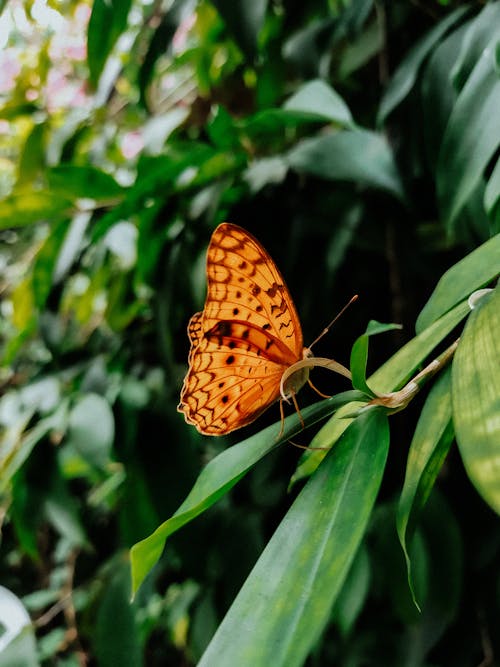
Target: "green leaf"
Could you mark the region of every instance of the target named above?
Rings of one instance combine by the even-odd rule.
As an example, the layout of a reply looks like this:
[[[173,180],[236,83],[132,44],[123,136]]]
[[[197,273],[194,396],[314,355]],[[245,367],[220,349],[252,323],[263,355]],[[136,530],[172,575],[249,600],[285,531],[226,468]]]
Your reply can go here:
[[[421,333],[441,316],[467,297],[476,290],[487,285],[500,274],[500,233],[484,243],[448,270],[440,279],[434,291],[417,318],[416,327],[417,333]]]
[[[72,201],[61,194],[56,197],[52,193],[45,191],[37,191],[30,188],[26,190],[17,189],[8,197],[2,200],[0,214],[0,230],[24,226],[44,221],[54,221],[71,216],[73,205]]]
[[[365,393],[370,397],[375,395],[366,382],[366,372],[368,353],[368,340],[370,336],[396,329],[402,329],[401,325],[395,324],[384,324],[371,320],[368,325],[365,333],[358,337],[352,347],[350,359],[350,368],[352,376],[352,383],[354,388]]]
[[[114,417],[108,402],[99,394],[89,393],[82,396],[76,403],[70,413],[68,423],[68,440],[88,463],[97,467],[105,467],[109,461],[114,438]]]
[[[367,186],[387,190],[399,199],[404,199],[403,187],[391,150],[384,136],[365,130],[346,130],[327,135],[301,141],[286,155],[289,166],[301,173],[307,173],[327,179],[359,182]]]
[[[489,179],[485,190],[484,199],[484,207],[487,213],[491,216],[500,199],[500,157],[496,163],[495,167]]]
[[[348,429],[300,493],[268,544],[222,622],[199,663],[199,667],[215,665],[222,667],[301,666],[329,620],[332,606],[343,584],[363,536],[376,498],[384,470],[389,441],[388,422],[382,410],[374,410],[358,418]]]
[[[461,47],[466,29],[466,25],[462,25],[447,35],[434,51],[423,69],[421,87],[422,128],[424,133],[426,158],[428,167],[433,175],[435,175],[439,152],[446,127],[457,97],[457,92],[453,84],[451,74]]]
[[[455,25],[464,15],[468,11],[468,7],[459,7],[429,31],[425,35],[418,43],[414,45],[406,57],[396,70],[382,99],[377,118],[377,124],[381,126],[388,116],[401,102],[408,94],[415,84],[420,68],[429,54],[451,27]]]
[[[485,169],[500,143],[500,82],[496,68],[494,48],[497,38],[485,46],[483,54],[477,63],[461,92],[454,107],[445,132],[439,154],[436,176],[436,183],[438,198],[449,232],[453,222],[481,180]]]
[[[130,578],[128,564],[120,554],[108,571],[96,616],[94,627],[94,646],[97,662],[103,667],[114,667],[118,665],[125,667],[141,667],[143,663],[141,642],[135,606],[130,604]]]
[[[45,167],[45,155],[46,151],[45,146],[46,134],[47,130],[46,123],[36,123],[29,134],[24,145],[21,153],[17,170],[18,173],[17,186],[27,186],[32,184],[37,178],[39,174]]]
[[[112,176],[93,166],[79,166],[67,164],[61,164],[50,169],[47,175],[49,186],[52,190],[58,191],[75,198],[87,198],[97,200],[108,199],[112,199],[123,196],[123,189],[115,180]]]
[[[452,385],[453,417],[458,445],[465,467],[470,479],[484,500],[500,515],[500,346],[499,340],[500,322],[500,290],[498,286],[495,290],[480,301],[469,317],[456,352],[452,368]]]
[[[379,394],[396,390],[408,382],[416,370],[436,346],[441,342],[470,311],[467,302],[462,302],[452,309],[406,344],[384,364],[368,378],[369,385]]]
[[[283,109],[287,111],[299,112],[321,118],[338,124],[345,127],[353,126],[354,122],[348,106],[336,91],[320,79],[308,82],[304,85],[284,103]]]
[[[170,55],[172,40],[180,24],[194,11],[195,5],[195,0],[174,0],[169,7],[163,16],[161,22],[150,41],[149,46],[139,71],[138,79],[140,90],[142,104],[147,107],[147,103],[146,90],[154,74],[156,61],[162,56]]]
[[[246,0],[211,0],[223,19],[239,46],[249,59],[253,59],[257,52],[258,36],[261,28],[264,22],[268,2],[265,0],[253,0],[251,3]]]
[[[211,506],[231,489],[252,466],[270,451],[302,429],[297,415],[292,415],[285,419],[283,434],[278,438],[281,428],[279,423],[271,426],[226,450],[210,461],[201,473],[188,496],[172,517],[159,526],[153,534],[134,545],[130,553],[134,594],[163,551],[165,540],[172,534]],[[359,396],[359,392],[345,392],[336,396],[308,407],[301,412],[306,427],[345,404]]]
[[[96,88],[105,64],[118,38],[127,26],[127,19],[131,4],[131,0],[94,0],[92,11],[88,27],[87,54],[90,81],[93,87]]]
[[[336,601],[333,612],[333,620],[338,625],[342,635],[345,637],[351,632],[356,621],[362,609],[369,591],[371,574],[370,569],[370,561],[367,549],[362,543],[354,559],[342,588]]]
[[[409,450],[404,483],[399,502],[396,521],[399,539],[406,559],[410,587],[413,593],[413,583],[411,579],[411,567],[409,545],[418,517],[432,490],[435,481],[451,445],[454,435],[451,413],[451,371],[448,367],[440,375],[429,393],[419,418]]]
[[[457,90],[461,90],[469,77],[477,62],[482,57],[485,46],[490,43],[494,43],[498,37],[498,29],[500,18],[500,5],[497,3],[488,3],[476,17],[468,23],[466,31],[463,38],[460,50],[457,60],[451,74],[454,86]]]

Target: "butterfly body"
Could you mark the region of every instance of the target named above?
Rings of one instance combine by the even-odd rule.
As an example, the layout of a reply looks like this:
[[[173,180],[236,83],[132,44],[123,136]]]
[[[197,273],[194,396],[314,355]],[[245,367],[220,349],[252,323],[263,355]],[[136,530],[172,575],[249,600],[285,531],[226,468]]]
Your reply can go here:
[[[188,422],[206,435],[222,435],[250,423],[280,397],[280,387],[283,374],[297,363],[312,354],[303,345],[302,331],[296,310],[283,278],[270,256],[257,240],[247,231],[229,223],[223,223],[214,230],[207,252],[207,296],[203,311],[194,315],[188,324],[188,333],[191,343],[188,372],[185,379],[178,408]],[[295,373],[290,374],[284,386],[284,397],[295,394],[308,379],[309,368],[301,368]]]

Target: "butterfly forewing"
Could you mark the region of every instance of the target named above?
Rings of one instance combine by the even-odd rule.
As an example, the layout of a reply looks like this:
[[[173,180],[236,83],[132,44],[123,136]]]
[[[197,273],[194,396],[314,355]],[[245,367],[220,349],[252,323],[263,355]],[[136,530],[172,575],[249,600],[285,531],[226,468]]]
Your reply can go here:
[[[208,292],[204,312],[204,331],[221,320],[233,320],[248,321],[265,330],[283,342],[292,352],[297,359],[302,357],[303,341],[300,323],[295,307],[281,274],[269,254],[252,235],[239,227],[228,223],[223,223],[214,231],[207,253]]]
[[[187,422],[193,424],[202,434],[221,435],[248,424],[278,398],[280,381],[284,370],[303,357],[303,343],[301,327],[292,299],[276,266],[263,247],[246,231],[234,225],[223,223],[214,232],[207,253],[207,296],[203,312],[194,314],[188,326],[188,333],[191,343],[188,372],[183,386],[179,408],[184,414]]]

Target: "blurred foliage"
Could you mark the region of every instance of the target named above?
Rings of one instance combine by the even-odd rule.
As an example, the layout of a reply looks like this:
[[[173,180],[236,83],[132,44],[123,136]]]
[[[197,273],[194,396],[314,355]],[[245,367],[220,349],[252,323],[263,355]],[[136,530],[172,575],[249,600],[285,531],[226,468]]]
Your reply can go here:
[[[500,3],[427,1],[416,3],[357,0],[266,1],[12,0],[0,4],[0,356],[0,514],[2,521],[0,576],[0,665],[308,665],[459,666],[499,664],[500,582],[499,345],[500,309],[498,289],[468,297],[482,288],[493,288],[500,272]],[[351,364],[354,385],[315,371],[318,386],[335,397],[319,402],[305,388],[300,398],[307,427],[294,438],[315,447],[301,456],[289,445],[277,447],[277,410],[272,408],[242,436],[204,439],[175,412],[188,352],[186,321],[204,303],[204,257],[211,231],[226,219],[254,232],[277,261],[298,307],[307,343],[355,292],[361,297],[315,352]],[[392,407],[362,408],[372,396],[397,392],[434,358],[439,358],[461,336],[453,362],[414,399]],[[283,441],[301,429],[296,416],[289,416]],[[370,320],[403,324],[402,329],[376,324]]]

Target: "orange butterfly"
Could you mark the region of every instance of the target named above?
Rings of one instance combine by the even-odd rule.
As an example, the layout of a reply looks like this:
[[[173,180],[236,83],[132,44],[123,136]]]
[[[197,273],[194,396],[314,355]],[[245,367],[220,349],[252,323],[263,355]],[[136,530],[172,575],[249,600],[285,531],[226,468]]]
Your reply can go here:
[[[349,370],[331,360],[313,357],[310,348],[304,348],[301,326],[294,304],[283,279],[273,260],[259,242],[248,231],[229,223],[222,223],[214,231],[207,252],[207,294],[204,310],[192,316],[188,326],[188,335],[190,340],[189,367],[183,386],[178,411],[183,412],[186,422],[194,425],[200,433],[208,435],[222,435],[249,424],[281,396],[281,400],[292,398],[296,406],[295,394],[308,380],[310,366],[316,365],[326,366],[350,378]]]

